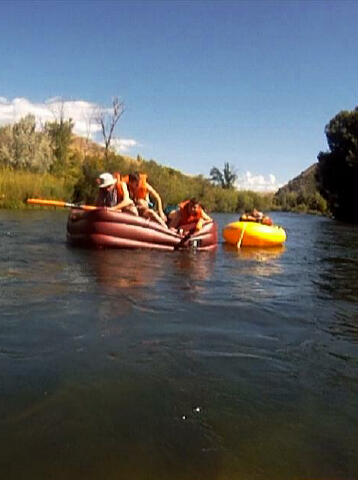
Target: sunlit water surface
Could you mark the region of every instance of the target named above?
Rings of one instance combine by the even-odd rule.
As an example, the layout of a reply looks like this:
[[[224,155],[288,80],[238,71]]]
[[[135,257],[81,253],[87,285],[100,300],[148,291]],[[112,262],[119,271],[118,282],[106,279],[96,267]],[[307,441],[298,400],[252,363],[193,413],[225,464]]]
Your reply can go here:
[[[357,478],[357,278],[358,248],[356,228],[323,218],[290,214],[272,214],[277,223],[284,226],[289,237],[285,248],[265,250],[229,248],[220,242],[216,253],[92,250],[72,249],[65,244],[66,212],[54,211],[0,212],[0,479],[41,479],[250,480],[313,479],[348,480]],[[220,227],[238,218],[232,215],[215,215]]]

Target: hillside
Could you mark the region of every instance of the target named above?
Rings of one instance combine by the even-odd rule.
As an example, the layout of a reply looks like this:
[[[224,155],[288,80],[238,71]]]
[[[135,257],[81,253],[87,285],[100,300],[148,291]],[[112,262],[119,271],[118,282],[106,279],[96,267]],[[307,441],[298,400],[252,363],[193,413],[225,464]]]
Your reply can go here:
[[[327,203],[320,194],[317,187],[316,175],[318,163],[315,163],[302,172],[298,176],[291,180],[284,186],[279,189],[275,194],[273,200],[274,206],[279,209],[286,211],[292,211],[327,214]]]
[[[83,160],[87,155],[92,156],[103,157],[105,153],[105,149],[104,146],[89,139],[79,136],[73,134],[71,140],[70,150],[73,152],[78,152]],[[132,162],[136,162],[139,160],[126,155],[120,154],[121,157],[128,161]]]
[[[71,150],[74,152],[78,152],[83,158],[87,155],[104,155],[104,151],[105,151],[104,147],[93,141],[80,136],[72,135],[71,144]]]
[[[317,185],[315,175],[317,168],[318,163],[315,163],[302,172],[296,177],[288,182],[285,186],[281,187],[276,193],[275,196],[279,196],[286,193],[290,192],[294,192],[298,194],[314,194],[317,190]]]

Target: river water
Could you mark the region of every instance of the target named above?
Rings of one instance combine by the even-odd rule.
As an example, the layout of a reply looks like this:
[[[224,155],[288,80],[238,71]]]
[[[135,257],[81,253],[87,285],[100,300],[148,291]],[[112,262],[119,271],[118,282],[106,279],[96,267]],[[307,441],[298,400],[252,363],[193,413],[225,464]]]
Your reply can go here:
[[[232,249],[221,243],[215,253],[93,250],[74,249],[65,244],[66,211],[0,212],[0,479],[217,480],[349,480],[357,478],[357,280],[358,254],[357,228],[315,216],[273,213],[274,220],[285,227],[289,238],[284,249]],[[215,216],[220,228],[237,216],[220,214]]]

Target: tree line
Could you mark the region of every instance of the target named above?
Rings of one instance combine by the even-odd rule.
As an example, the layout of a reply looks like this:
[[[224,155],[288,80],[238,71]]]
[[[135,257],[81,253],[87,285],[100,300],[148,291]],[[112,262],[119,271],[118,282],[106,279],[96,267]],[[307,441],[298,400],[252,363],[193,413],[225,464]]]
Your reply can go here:
[[[358,223],[358,106],[352,111],[341,111],[326,125],[325,130],[329,151],[318,153],[318,166],[316,174],[316,178],[319,190],[326,200],[329,208],[335,218],[345,221],[354,223]]]
[[[187,198],[196,197],[208,211],[235,212],[251,209],[255,207],[266,210],[271,208],[272,194],[263,195],[250,191],[239,191],[234,188],[236,175],[228,164],[224,165],[222,182],[220,178],[220,170],[215,166],[209,179],[202,175],[190,176],[170,167],[161,166],[153,160],[146,160],[138,155],[136,159],[117,154],[111,149],[110,142],[113,132],[113,122],[117,122],[124,110],[120,104],[113,112],[113,116],[107,123],[105,118],[100,118],[104,135],[107,140],[104,147],[89,145],[85,140],[86,148],[80,145],[79,138],[73,135],[73,121],[60,118],[44,124],[41,129],[36,128],[36,118],[32,115],[28,115],[17,122],[0,128],[0,207],[22,207],[28,197],[35,196],[62,199],[90,204],[94,202],[97,192],[96,179],[101,172],[106,171],[127,174],[137,171],[147,173],[150,182],[163,198],[165,205],[175,205]]]
[[[275,194],[273,198],[273,204],[274,208],[286,211],[305,213],[316,213],[324,215],[328,215],[329,213],[327,202],[318,190],[316,178],[317,164],[314,164],[307,169],[298,176],[291,180],[284,186],[279,189]]]
[[[291,211],[307,212],[312,213],[316,212],[334,217],[338,220],[354,223],[358,223],[358,107],[351,111],[341,111],[331,119],[325,127],[325,133],[327,140],[329,151],[319,153],[317,157],[318,162],[277,191],[273,199],[273,207]]]
[[[96,177],[103,171],[129,173],[137,171],[146,173],[155,189],[160,193],[165,205],[175,205],[185,199],[195,197],[211,212],[239,212],[251,210],[255,207],[261,210],[276,209],[332,215],[338,219],[357,223],[358,109],[339,112],[325,127],[329,151],[318,153],[318,163],[287,184],[275,194],[261,194],[251,191],[238,191],[235,187],[237,176],[234,168],[226,162],[222,170],[216,166],[212,167],[209,179],[202,175],[190,176],[170,167],[161,166],[153,160],[146,160],[139,156],[135,159],[115,153],[110,146],[116,124],[124,111],[124,105],[114,98],[112,112],[109,117],[99,116],[97,120],[101,126],[105,147],[75,136],[73,132],[74,122],[61,117],[45,124],[39,130],[34,115],[28,115],[17,122],[0,128],[0,207],[21,207],[29,196],[35,196],[62,199],[93,204],[97,193]]]

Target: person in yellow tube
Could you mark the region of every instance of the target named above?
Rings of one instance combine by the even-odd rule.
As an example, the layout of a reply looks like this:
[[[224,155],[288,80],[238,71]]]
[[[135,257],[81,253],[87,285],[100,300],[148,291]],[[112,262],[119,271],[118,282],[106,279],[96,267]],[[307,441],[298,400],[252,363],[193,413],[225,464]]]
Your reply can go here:
[[[265,216],[263,212],[259,211],[255,208],[250,212],[248,214],[247,212],[243,214],[240,218],[240,221],[245,221],[262,223],[262,224],[270,226],[274,224],[271,218],[267,216]]]

